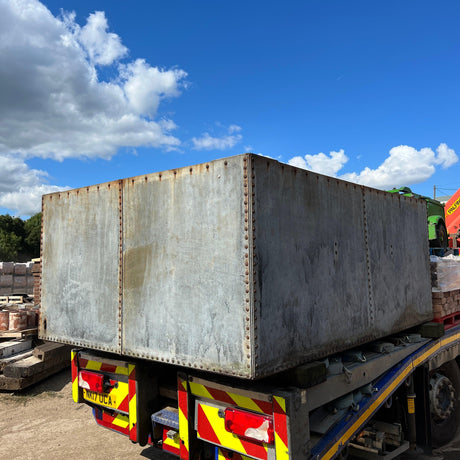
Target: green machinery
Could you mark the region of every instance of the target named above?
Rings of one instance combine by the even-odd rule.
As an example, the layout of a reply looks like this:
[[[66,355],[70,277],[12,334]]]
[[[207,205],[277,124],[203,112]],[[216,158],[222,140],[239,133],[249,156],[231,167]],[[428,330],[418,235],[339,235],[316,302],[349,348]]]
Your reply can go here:
[[[399,188],[395,188],[387,192],[392,193],[398,193],[404,196],[417,198],[425,200],[427,204],[427,210],[428,230],[430,247],[436,247],[446,249],[448,242],[448,236],[445,221],[444,204],[434,199],[414,193],[413,193],[409,187],[403,187]]]

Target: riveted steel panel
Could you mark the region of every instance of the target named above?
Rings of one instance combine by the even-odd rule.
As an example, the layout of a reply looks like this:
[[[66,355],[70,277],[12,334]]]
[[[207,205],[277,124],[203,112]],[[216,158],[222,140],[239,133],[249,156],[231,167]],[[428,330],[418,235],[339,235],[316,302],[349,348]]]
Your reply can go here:
[[[432,319],[431,286],[428,239],[426,201],[419,199],[405,197],[367,188],[364,191],[364,204],[368,237],[369,275],[372,282],[371,286],[373,325],[376,336],[384,335],[388,330],[399,331]]]
[[[284,165],[265,159],[253,156],[255,235],[255,257],[258,277],[254,280],[258,293],[254,305],[256,312],[258,332],[255,337],[261,359],[255,362],[256,375],[263,375],[292,367],[302,362],[325,356],[401,330],[430,319],[432,315],[428,257],[428,242],[425,203],[421,200],[408,199]]]
[[[125,354],[237,375],[246,375],[250,370],[245,338],[245,324],[249,309],[246,299],[245,262],[248,258],[248,233],[245,229],[244,181],[246,157],[238,157],[203,165],[139,177],[125,182],[123,190],[123,218],[124,240],[123,263],[123,350]]]
[[[119,310],[118,274],[119,258],[119,192],[117,182],[81,189],[43,196],[42,277],[40,336],[45,339],[116,352],[120,351],[118,334]]]
[[[259,310],[257,340],[260,353],[265,359],[256,364],[258,375],[292,367],[302,362],[355,345],[368,339],[372,334],[368,302],[368,287],[364,238],[364,222],[361,187],[342,181],[284,165],[273,161],[254,158],[253,165],[255,177],[255,239],[258,271],[256,305]]]

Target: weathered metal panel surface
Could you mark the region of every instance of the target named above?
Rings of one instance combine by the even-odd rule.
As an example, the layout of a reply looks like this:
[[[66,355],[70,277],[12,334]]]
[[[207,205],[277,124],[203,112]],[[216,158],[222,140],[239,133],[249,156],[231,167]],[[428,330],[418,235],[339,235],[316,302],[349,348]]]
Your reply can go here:
[[[381,192],[281,164],[270,160],[253,157],[253,170],[255,178],[254,199],[256,262],[258,277],[255,281],[258,294],[255,304],[258,332],[254,336],[259,351],[255,366],[257,376],[262,376],[384,336],[422,322],[431,317],[431,303],[426,226],[426,213],[423,202],[412,202]]]
[[[246,158],[241,156],[202,165],[140,177],[125,182],[123,192],[124,249],[123,254],[123,353],[136,356],[229,374],[245,376],[251,371],[246,346],[250,342],[245,337],[246,324],[249,320],[249,303],[246,303],[248,281],[245,277],[245,262],[248,258],[248,233],[245,229],[244,181]]]
[[[119,301],[118,295],[119,231],[119,195],[117,183],[113,183],[43,196],[42,278],[40,338],[116,352],[120,351],[118,340]]]
[[[373,327],[376,335],[383,335],[389,331],[399,331],[432,319],[431,283],[430,274],[426,204],[424,200],[406,197],[366,188],[364,192],[364,201],[368,239],[369,269],[371,284]]]
[[[261,157],[245,155],[194,166],[43,197],[43,268],[41,337],[48,339],[247,378],[262,377],[399,330],[431,318],[431,309],[425,203],[381,192],[295,168]]]
[[[361,187],[341,181],[294,168],[270,160],[253,157],[255,180],[255,241],[258,272],[256,305],[258,310],[258,331],[256,339],[259,351],[259,361],[256,365],[258,377],[291,367],[312,357],[327,354],[363,341],[373,334],[369,316],[366,253],[364,242],[364,223]]]

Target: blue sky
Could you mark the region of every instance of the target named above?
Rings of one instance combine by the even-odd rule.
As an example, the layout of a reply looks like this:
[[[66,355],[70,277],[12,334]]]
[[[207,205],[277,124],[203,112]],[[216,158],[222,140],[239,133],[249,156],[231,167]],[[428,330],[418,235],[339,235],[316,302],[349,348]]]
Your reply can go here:
[[[451,194],[459,187],[460,117],[459,105],[460,3],[456,1],[351,1],[231,2],[209,1],[110,1],[0,0],[0,213],[25,216],[40,210],[40,194],[203,162],[250,151],[291,164],[378,188],[408,185],[416,192],[432,196],[435,184],[439,195]]]

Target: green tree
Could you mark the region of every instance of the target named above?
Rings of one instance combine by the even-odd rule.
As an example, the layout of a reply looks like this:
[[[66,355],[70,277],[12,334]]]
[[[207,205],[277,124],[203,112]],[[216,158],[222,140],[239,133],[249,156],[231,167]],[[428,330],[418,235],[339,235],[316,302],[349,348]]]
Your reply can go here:
[[[36,258],[40,256],[41,229],[42,213],[38,213],[26,220],[24,224],[25,236],[25,241],[28,251],[30,254],[31,258]]]
[[[0,228],[0,261],[15,261],[21,248],[21,237],[12,232],[8,232]]]

